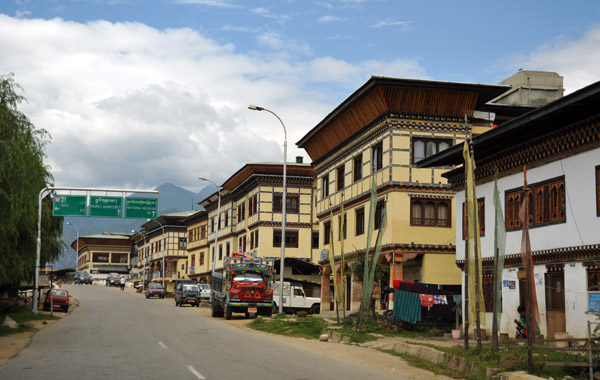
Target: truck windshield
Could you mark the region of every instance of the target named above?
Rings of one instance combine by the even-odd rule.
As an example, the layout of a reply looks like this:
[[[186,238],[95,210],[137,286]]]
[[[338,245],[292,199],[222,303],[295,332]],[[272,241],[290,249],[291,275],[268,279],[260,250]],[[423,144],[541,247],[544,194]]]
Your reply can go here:
[[[233,281],[263,281],[263,279],[261,275],[254,273],[247,273],[243,274],[239,274],[234,276]]]
[[[196,285],[183,285],[183,291],[198,292],[199,292],[199,287]]]

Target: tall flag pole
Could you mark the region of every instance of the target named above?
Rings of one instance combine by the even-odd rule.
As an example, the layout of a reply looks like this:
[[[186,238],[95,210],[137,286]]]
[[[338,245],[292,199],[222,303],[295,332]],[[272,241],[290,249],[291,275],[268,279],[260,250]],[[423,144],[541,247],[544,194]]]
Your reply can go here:
[[[522,260],[526,273],[526,326],[528,345],[528,371],[533,372],[533,343],[536,332],[540,322],[536,291],[534,280],[533,262],[529,235],[528,230],[529,213],[530,209],[529,201],[531,190],[527,187],[526,168],[524,166],[524,185],[522,193],[522,200],[519,212],[519,217],[522,224],[522,241],[521,246]]]
[[[474,176],[475,164],[473,156],[473,152],[470,148],[469,140],[465,140],[463,154],[465,162],[465,206],[467,217],[467,233],[464,237],[468,240],[466,256],[468,264],[468,288],[469,306],[468,311],[470,320],[476,320],[477,344],[480,353],[482,348],[481,339],[481,325],[485,323],[485,317],[481,318],[482,310],[485,310],[482,287],[482,267],[478,209]],[[467,330],[464,334],[468,334]]]
[[[343,313],[343,317],[345,320],[346,302],[346,279],[344,271],[345,269],[344,246],[344,242],[345,236],[344,232],[346,229],[345,221],[344,204],[344,195],[342,190],[341,198],[340,225],[340,239],[341,253],[340,276],[340,281],[339,298],[338,302],[340,306],[341,305]]]
[[[330,242],[329,255],[330,263],[333,277],[334,287],[334,294],[335,306],[337,318],[337,323],[340,323],[339,317],[338,298],[339,287],[336,268],[335,263],[335,258],[333,238],[333,210],[331,207],[330,216],[330,229],[329,234],[330,232],[329,241]]]
[[[504,260],[506,241],[506,228],[501,206],[500,196],[497,184],[497,177],[498,173],[496,171],[494,185],[494,197],[495,219],[494,254],[494,262],[493,311],[492,344],[492,356],[498,349],[498,335],[502,306],[501,302],[502,298],[502,275],[504,267]]]

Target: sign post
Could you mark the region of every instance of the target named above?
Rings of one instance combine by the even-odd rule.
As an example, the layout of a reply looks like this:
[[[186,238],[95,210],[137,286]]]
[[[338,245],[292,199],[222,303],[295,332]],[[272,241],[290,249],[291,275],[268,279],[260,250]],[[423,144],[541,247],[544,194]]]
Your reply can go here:
[[[122,218],[122,197],[112,197],[94,196],[90,196],[90,217],[97,217]]]
[[[154,198],[126,198],[125,205],[125,218],[134,218],[149,219],[153,219],[157,217],[157,213],[158,199]]]
[[[78,195],[53,195],[53,216],[86,216],[86,205],[87,197]]]

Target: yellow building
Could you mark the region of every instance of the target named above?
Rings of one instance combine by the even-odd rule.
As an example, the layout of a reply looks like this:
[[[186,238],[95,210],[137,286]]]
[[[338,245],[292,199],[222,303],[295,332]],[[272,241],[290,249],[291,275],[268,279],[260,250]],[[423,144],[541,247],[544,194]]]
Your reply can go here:
[[[283,181],[283,163],[258,163],[245,165],[222,185],[220,214],[217,218],[218,199],[219,193],[214,193],[199,203],[207,209],[207,220],[206,227],[207,233],[206,250],[199,249],[209,255],[205,261],[210,267],[202,267],[206,270],[198,276],[203,281],[209,279],[211,270],[213,250],[215,245],[215,234],[218,226],[218,237],[214,270],[221,271],[223,258],[234,252],[241,252],[257,256],[280,258]],[[316,251],[312,249],[311,237],[313,171],[310,164],[305,164],[301,162],[287,163],[286,238],[285,256],[312,261],[317,260]]]
[[[198,211],[181,221],[185,224],[187,229],[188,269],[187,276],[191,279],[200,282],[207,282],[208,278],[204,275],[210,271],[208,248],[207,230],[208,224],[208,215],[206,211]]]
[[[416,162],[463,141],[467,132],[480,133],[491,128],[491,122],[474,118],[474,110],[508,89],[503,86],[372,77],[300,140],[296,145],[305,149],[311,158],[315,174],[314,216],[319,232],[318,245],[322,252],[321,263],[324,267],[322,279],[322,310],[334,309],[330,297],[330,279],[332,272],[326,253],[330,248],[330,232],[333,232],[334,249],[337,261],[335,272],[340,275],[340,241],[344,240],[346,258],[351,259],[365,251],[368,229],[371,184],[374,175],[377,189],[377,203],[375,211],[373,246],[380,226],[383,207],[387,208],[387,228],[382,238],[382,259],[390,264],[389,276],[375,287],[392,285],[394,280],[416,281],[435,284],[461,285],[460,271],[455,263],[455,212],[454,192],[442,176],[448,168],[416,169]],[[347,280],[346,309],[358,310],[361,294],[360,283],[350,276],[351,269],[349,265],[344,269]],[[342,219],[346,221],[344,231],[340,228]],[[340,215],[342,202],[344,206],[344,216]]]
[[[131,234],[119,233],[104,233],[100,234],[79,237],[79,241],[76,240],[72,242],[71,247],[75,250],[79,248],[77,263],[77,270],[89,272],[96,279],[103,279],[110,273],[128,274],[130,263],[130,255],[132,244],[130,240]]]
[[[144,238],[143,240],[138,233],[132,237],[138,245],[138,260],[141,272],[143,272],[145,281],[165,283],[166,292],[172,292],[174,288],[174,281],[188,278],[187,228],[183,220],[198,211],[186,211],[162,215],[155,219],[150,220],[142,225]]]

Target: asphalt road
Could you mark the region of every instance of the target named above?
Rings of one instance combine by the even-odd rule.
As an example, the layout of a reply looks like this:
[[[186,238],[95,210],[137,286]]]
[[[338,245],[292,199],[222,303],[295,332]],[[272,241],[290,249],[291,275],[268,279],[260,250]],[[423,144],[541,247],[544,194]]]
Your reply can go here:
[[[98,285],[65,285],[80,304],[71,314],[35,334],[30,345],[0,368],[0,379],[215,379],[284,379],[288,380],[321,379],[356,379],[407,380],[402,377],[386,372],[316,355],[310,352],[292,347],[267,336],[255,334],[197,314],[190,308],[176,308],[172,299],[146,299],[142,295]]]

